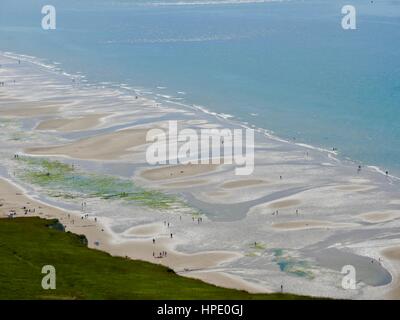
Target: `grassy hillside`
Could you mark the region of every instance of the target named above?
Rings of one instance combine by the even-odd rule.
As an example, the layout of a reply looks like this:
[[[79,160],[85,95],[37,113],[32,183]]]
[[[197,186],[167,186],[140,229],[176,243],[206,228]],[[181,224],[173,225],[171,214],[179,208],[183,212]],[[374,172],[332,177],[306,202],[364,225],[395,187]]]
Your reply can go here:
[[[240,291],[221,288],[198,281],[179,276],[168,268],[145,262],[113,257],[106,253],[100,251],[87,248],[84,237],[60,231],[55,227],[57,220],[48,220],[37,218],[19,218],[15,219],[0,219],[0,299],[299,299],[304,297],[286,294],[276,294],[254,295]],[[44,290],[41,286],[42,277],[41,270],[44,265],[52,265],[56,268],[57,282],[57,290]]]

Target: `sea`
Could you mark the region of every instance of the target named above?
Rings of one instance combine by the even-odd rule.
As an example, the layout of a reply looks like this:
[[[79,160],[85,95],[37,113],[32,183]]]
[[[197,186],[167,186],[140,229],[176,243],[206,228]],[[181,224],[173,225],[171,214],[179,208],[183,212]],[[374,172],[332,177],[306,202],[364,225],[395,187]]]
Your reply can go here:
[[[291,0],[285,1],[241,0],[139,0],[0,0],[0,52],[21,57],[74,76],[79,82],[118,87],[136,94],[148,95],[161,102],[166,101],[193,106],[267,131],[281,138],[320,148],[337,151],[339,157],[365,165],[374,166],[395,175],[400,175],[400,0]],[[42,29],[42,7],[51,4],[56,10],[56,30]],[[341,22],[345,15],[342,11],[344,5],[351,5],[355,8],[356,29],[344,29]]]

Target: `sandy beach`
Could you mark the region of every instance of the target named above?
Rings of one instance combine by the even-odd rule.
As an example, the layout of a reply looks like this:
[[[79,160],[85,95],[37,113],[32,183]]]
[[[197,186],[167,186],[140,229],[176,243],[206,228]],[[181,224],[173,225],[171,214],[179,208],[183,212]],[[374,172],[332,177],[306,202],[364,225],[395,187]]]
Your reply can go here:
[[[353,227],[357,225],[353,224],[337,223],[332,223],[321,221],[309,220],[305,220],[303,221],[293,221],[282,223],[276,223],[272,225],[273,227],[274,228],[286,230],[302,230],[316,228],[323,228],[327,229],[332,228],[340,228]]]
[[[389,261],[393,265],[397,272],[394,280],[394,284],[389,292],[385,298],[399,300],[400,298],[400,280],[399,276],[400,268],[400,246],[396,246],[394,247],[390,247],[383,250],[382,253],[383,257]]]
[[[0,90],[0,127],[3,133],[0,138],[0,215],[5,218],[14,209],[17,217],[35,215],[45,218],[56,218],[71,232],[85,235],[91,248],[105,251],[113,255],[148,261],[168,266],[181,275],[196,278],[225,287],[241,289],[251,292],[278,292],[283,285],[286,292],[346,299],[400,298],[398,281],[400,270],[396,253],[400,245],[399,232],[400,193],[399,180],[367,167],[358,170],[358,164],[337,158],[334,153],[284,140],[261,131],[255,133],[255,169],[250,176],[239,176],[235,174],[236,164],[180,164],[150,165],[146,160],[146,135],[150,129],[167,129],[169,119],[177,120],[181,129],[227,128],[236,129],[244,127],[220,115],[215,115],[168,100],[154,100],[137,92],[119,90],[114,87],[81,86],[63,74],[55,76],[39,66],[25,62],[17,65],[16,60],[0,56],[1,74],[7,85]],[[357,290],[345,290],[341,285],[341,268],[346,265],[354,265],[359,275]],[[391,263],[375,263],[381,250]],[[32,85],[31,78],[34,74],[37,84]]]
[[[241,188],[249,186],[259,185],[260,184],[267,183],[267,182],[263,180],[259,180],[253,179],[255,180],[242,180],[226,182],[220,187],[230,189],[237,188]]]
[[[92,114],[82,117],[65,119],[65,118],[54,119],[50,119],[40,122],[36,129],[39,130],[54,130],[62,132],[81,131],[81,130],[90,129],[97,126],[101,123],[101,119],[107,115],[99,114]]]
[[[127,257],[164,265],[171,268],[181,275],[192,277],[191,270],[195,270],[193,277],[222,287],[235,288],[252,292],[266,292],[258,287],[240,279],[217,272],[212,270],[225,262],[241,257],[233,252],[202,252],[194,254],[183,254],[175,251],[173,241],[164,235],[165,231],[161,222],[156,227],[144,225],[132,230],[133,235],[137,232],[146,239],[131,241],[118,241],[113,236],[99,220],[83,218],[79,212],[67,212],[63,210],[37,201],[26,195],[24,191],[4,179],[0,179],[0,218],[8,218],[11,212],[16,214],[12,217],[26,217],[35,216],[46,219],[58,219],[64,226],[66,231],[85,236],[88,240],[89,248],[105,251],[114,256]],[[167,251],[168,256],[158,258],[158,252]],[[154,238],[156,243],[151,243]]]
[[[154,181],[163,180],[176,179],[190,177],[213,171],[217,169],[219,165],[209,164],[200,164],[196,165],[192,164],[187,165],[165,166],[159,168],[151,169],[146,170],[141,173],[141,177],[142,177],[148,180],[156,180]]]
[[[20,104],[16,104],[16,106],[9,108],[5,108],[0,110],[0,115],[3,116],[24,117],[41,116],[53,114],[57,114],[58,108],[54,106],[32,107],[21,108],[17,107]]]
[[[148,129],[129,129],[98,136],[96,136],[80,140],[69,144],[57,146],[31,148],[27,148],[24,152],[34,155],[64,155],[73,158],[81,159],[106,160],[112,160],[117,159],[129,153],[129,149],[142,145],[146,143],[146,136]]]

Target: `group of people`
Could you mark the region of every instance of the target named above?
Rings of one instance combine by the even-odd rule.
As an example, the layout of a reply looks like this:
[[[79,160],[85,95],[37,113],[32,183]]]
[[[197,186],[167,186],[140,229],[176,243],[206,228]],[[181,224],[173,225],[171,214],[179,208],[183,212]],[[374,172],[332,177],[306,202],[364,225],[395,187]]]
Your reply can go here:
[[[20,209],[23,210],[24,215],[27,215],[29,213],[36,213],[36,208],[34,208],[32,209],[25,206],[24,206]],[[17,212],[16,209],[10,209],[8,214],[8,218],[13,218],[17,216]]]
[[[167,257],[167,251],[162,251],[156,256],[155,252],[153,250],[153,257],[156,258],[162,258]]]
[[[21,209],[24,210],[24,214],[27,215],[29,213],[35,213],[36,209],[35,208],[31,209],[30,209],[25,206]]]
[[[202,218],[203,217],[198,217],[197,220],[198,225],[199,224],[203,221]],[[193,215],[192,220],[193,221],[195,221],[195,217]]]
[[[276,217],[279,213],[279,210],[277,210],[273,212],[272,215],[275,216],[276,214]],[[296,209],[295,212],[298,217],[299,214],[299,209]]]

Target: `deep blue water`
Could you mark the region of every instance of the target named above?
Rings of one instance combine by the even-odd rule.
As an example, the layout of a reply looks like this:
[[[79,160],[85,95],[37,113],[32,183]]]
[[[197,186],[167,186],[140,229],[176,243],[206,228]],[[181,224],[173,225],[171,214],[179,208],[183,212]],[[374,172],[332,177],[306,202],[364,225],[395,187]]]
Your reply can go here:
[[[70,73],[83,72],[91,82],[109,81],[129,84],[175,96],[182,96],[176,92],[186,92],[185,103],[202,105],[213,111],[231,114],[242,120],[273,131],[280,136],[326,148],[337,147],[341,155],[400,174],[400,1],[380,0],[369,1],[363,0],[288,1],[284,2],[234,5],[164,6],[138,5],[136,1],[88,0],[51,1],[25,0],[0,0],[0,50],[32,55],[61,63],[63,68]],[[341,27],[341,7],[349,2],[357,8],[357,31],[344,31]],[[57,31],[43,31],[41,27],[41,6],[50,3],[57,8]],[[159,86],[168,88],[158,91]]]

